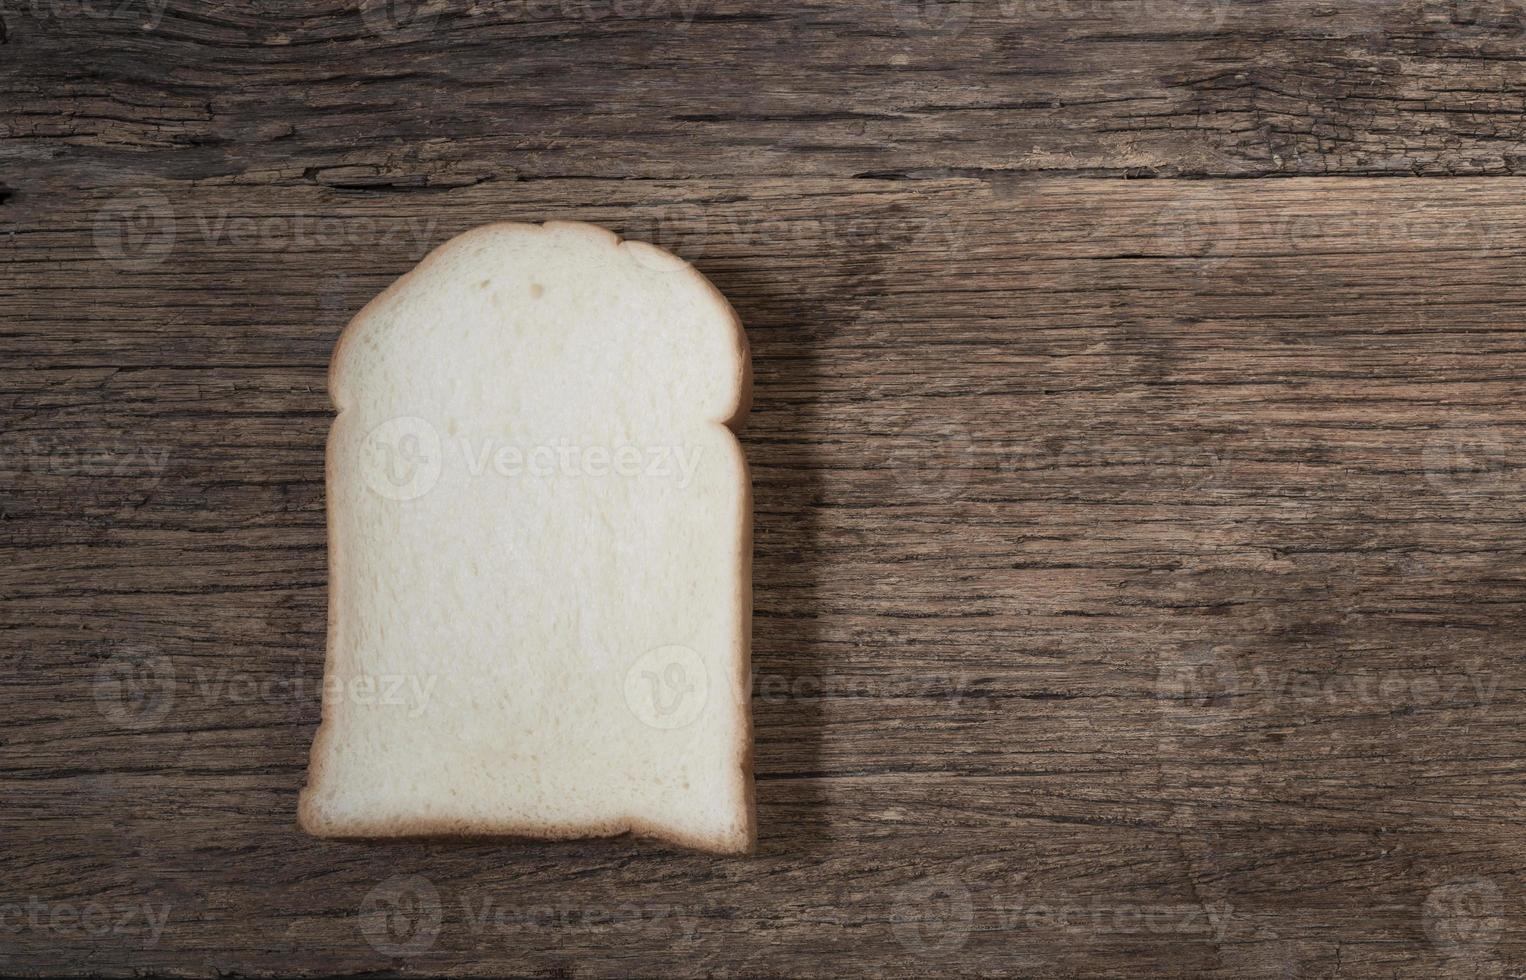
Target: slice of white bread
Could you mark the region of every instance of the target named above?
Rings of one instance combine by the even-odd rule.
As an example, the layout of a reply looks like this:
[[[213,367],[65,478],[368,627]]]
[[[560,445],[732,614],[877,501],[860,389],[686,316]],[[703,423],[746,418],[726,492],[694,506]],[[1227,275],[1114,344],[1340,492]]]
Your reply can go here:
[[[367,306],[343,332],[330,368],[330,391],[337,410],[327,456],[330,574],[329,628],[322,722],[315,739],[298,821],[307,832],[324,837],[517,836],[557,839],[637,833],[712,852],[747,853],[755,845],[749,680],[751,496],[745,461],[733,431],[748,408],[750,371],[744,332],[730,304],[693,267],[664,251],[585,223],[485,225],[444,244]]]

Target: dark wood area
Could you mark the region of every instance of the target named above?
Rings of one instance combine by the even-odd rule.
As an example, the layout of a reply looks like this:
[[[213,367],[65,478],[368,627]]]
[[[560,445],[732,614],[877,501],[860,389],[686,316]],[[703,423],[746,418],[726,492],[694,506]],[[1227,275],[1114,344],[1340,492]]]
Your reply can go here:
[[[395,3],[16,0],[0,5],[0,687],[0,974],[189,975],[1508,977],[1526,974],[1526,660],[1526,469],[1526,179],[1526,11],[1515,4],[1031,0],[750,7],[693,0]],[[761,849],[751,860],[697,856],[646,842],[341,844],[302,837],[293,818],[319,705],[326,592],[323,465],[327,357],[345,320],[437,243],[481,222],[591,220],[692,259],[742,314],[754,352],[755,406],[743,437],[756,487],[754,669]]]

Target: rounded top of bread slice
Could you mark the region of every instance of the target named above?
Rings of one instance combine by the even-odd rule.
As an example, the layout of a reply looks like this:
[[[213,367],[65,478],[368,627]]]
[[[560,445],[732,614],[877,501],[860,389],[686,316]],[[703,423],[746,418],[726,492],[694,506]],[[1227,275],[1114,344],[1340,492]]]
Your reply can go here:
[[[745,336],[737,316],[720,292],[688,262],[646,242],[624,241],[608,230],[580,222],[552,221],[541,225],[505,222],[475,228],[443,244],[371,302],[348,325],[339,339],[330,369],[329,388],[340,411],[354,403],[354,391],[396,390],[400,401],[417,402],[428,394],[410,390],[410,377],[421,377],[443,334],[459,338],[461,329],[491,331],[501,356],[473,364],[470,377],[454,378],[454,384],[536,388],[597,388],[607,409],[665,403],[678,413],[736,426],[748,410],[750,382]],[[698,375],[682,368],[697,361],[735,364],[735,371]]]

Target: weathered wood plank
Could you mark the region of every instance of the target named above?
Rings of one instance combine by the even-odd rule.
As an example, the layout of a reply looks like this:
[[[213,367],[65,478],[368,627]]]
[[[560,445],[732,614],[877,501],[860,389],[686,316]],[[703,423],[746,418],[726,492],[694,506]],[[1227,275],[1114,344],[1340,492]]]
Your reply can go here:
[[[136,167],[205,180],[409,189],[550,176],[609,177],[933,175],[950,172],[1078,173],[1146,175],[1513,174],[1521,171],[1526,19],[1515,0],[1268,0],[895,0],[885,3],[805,3],[766,10],[726,0],[368,0],[358,3],[17,0],[0,12],[0,135],[6,137],[3,181],[23,194],[40,184],[106,176]]]
[[[0,206],[4,222],[0,620],[8,724],[0,749],[1,967],[14,971],[486,974],[773,973],[1447,976],[1510,973],[1526,964],[1519,813],[1526,796],[1526,672],[1513,639],[1522,621],[1526,337],[1522,184],[1512,180],[1147,181],[936,179],[543,180],[391,195],[136,175],[72,188],[43,183]],[[323,455],[326,356],[346,316],[439,240],[488,219],[593,219],[689,256],[728,294],[749,326],[757,397],[745,439],[757,489],[755,678],[762,854],[719,863],[641,843],[341,845],[301,838],[291,816],[317,711],[324,609]],[[438,893],[439,931],[415,953],[366,916],[418,874]],[[89,903],[137,922],[94,936],[72,917]]]

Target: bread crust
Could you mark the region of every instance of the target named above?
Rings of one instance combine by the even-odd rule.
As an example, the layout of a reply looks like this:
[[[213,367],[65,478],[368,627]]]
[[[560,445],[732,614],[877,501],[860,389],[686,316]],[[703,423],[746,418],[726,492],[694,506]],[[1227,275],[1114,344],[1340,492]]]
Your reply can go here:
[[[615,247],[650,249],[673,262],[672,274],[685,275],[714,298],[730,320],[738,351],[733,403],[723,418],[710,420],[730,434],[741,483],[738,548],[740,635],[736,638],[738,687],[745,701],[736,755],[745,800],[741,834],[734,838],[698,837],[635,818],[580,824],[483,826],[467,821],[381,821],[332,827],[314,805],[315,790],[324,782],[323,750],[334,733],[327,697],[310,751],[307,783],[299,795],[297,821],[300,830],[315,837],[355,841],[427,839],[561,841],[634,835],[708,853],[738,855],[755,853],[757,840],[751,695],[752,545],[753,496],[750,475],[738,437],[751,406],[752,378],[750,351],[743,325],[726,297],[693,265],[649,243],[623,240],[608,229],[582,222],[555,220],[543,223],[497,222],[473,228],[441,244],[374,298],[346,324],[336,342],[326,381],[336,416],[328,437],[325,455],[325,490],[335,486],[337,433],[346,409],[339,396],[347,346],[370,316],[451,251],[503,229],[540,231],[558,230],[596,237]],[[326,631],[325,677],[334,676],[339,623],[332,590],[343,574],[345,556],[337,540],[333,506],[325,506],[330,584]]]

